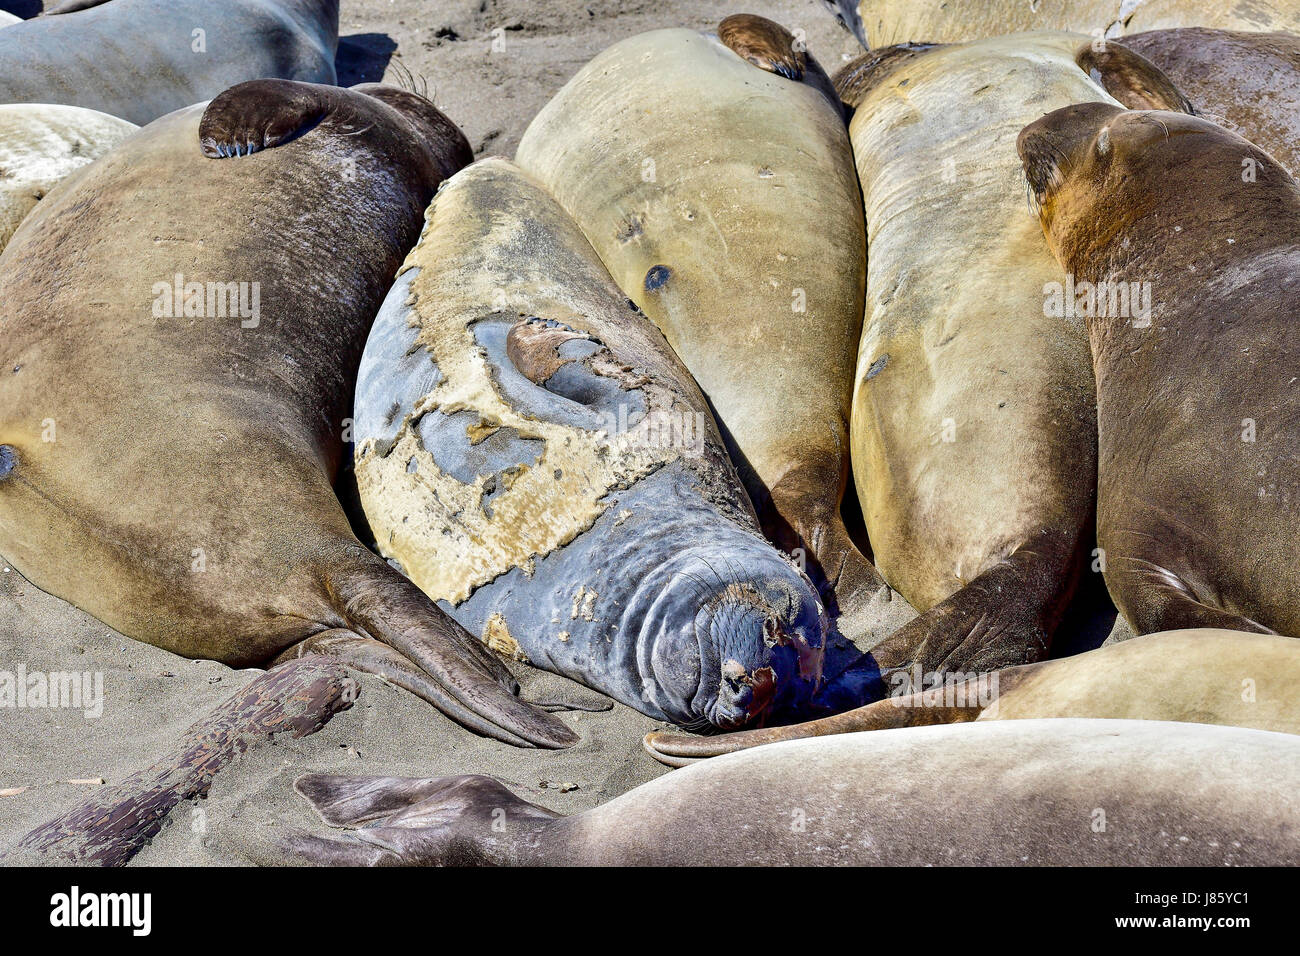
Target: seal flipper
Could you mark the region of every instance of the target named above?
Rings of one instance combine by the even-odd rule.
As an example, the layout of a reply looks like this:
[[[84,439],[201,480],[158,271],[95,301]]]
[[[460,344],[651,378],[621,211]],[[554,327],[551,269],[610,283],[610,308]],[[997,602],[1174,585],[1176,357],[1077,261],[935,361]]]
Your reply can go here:
[[[1101,43],[1095,42],[1083,45],[1076,53],[1075,59],[1078,66],[1100,85],[1116,100],[1131,110],[1163,110],[1196,115],[1192,105],[1162,70],[1145,57],[1120,44],[1108,40]]]
[[[986,676],[978,675],[958,685],[943,689],[940,702],[934,700],[935,690],[922,690],[908,695],[884,699],[840,714],[788,726],[758,729],[711,737],[658,732],[649,733],[643,739],[643,747],[651,757],[669,766],[680,767],[704,759],[777,742],[830,735],[974,721],[988,708],[980,700],[988,685]],[[1001,694],[1010,690],[1032,673],[1053,663],[1046,661],[1003,669],[997,672],[996,693]],[[988,706],[996,705],[996,695]]]
[[[807,55],[792,33],[782,26],[766,18],[751,14],[735,14],[727,17],[720,22],[717,31],[719,41],[741,57],[759,68],[797,82],[802,80],[807,66]]]
[[[319,864],[368,865],[456,865],[517,862],[509,839],[500,835],[535,833],[560,816],[521,799],[497,780],[481,775],[430,778],[354,777],[312,773],[295,780],[294,789],[311,803],[323,821],[333,827],[361,828],[334,840],[299,831],[283,843],[285,850]],[[483,841],[484,834],[492,835],[491,843]]]
[[[477,639],[435,605],[415,585],[375,558],[378,567],[366,565],[346,570],[330,570],[325,583],[337,611],[358,634],[371,636],[394,648],[432,678],[419,694],[452,719],[475,732],[518,746],[561,749],[574,745],[580,738],[561,721],[518,698],[518,684],[503,663]]]
[[[237,84],[221,93],[208,104],[200,121],[199,140],[204,155],[214,159],[250,155],[255,152],[276,147],[297,138],[314,128],[339,104],[339,92],[334,88],[288,80],[262,79]]]
[[[73,13],[99,6],[111,0],[63,0],[63,2],[43,11],[40,16],[52,16]]]

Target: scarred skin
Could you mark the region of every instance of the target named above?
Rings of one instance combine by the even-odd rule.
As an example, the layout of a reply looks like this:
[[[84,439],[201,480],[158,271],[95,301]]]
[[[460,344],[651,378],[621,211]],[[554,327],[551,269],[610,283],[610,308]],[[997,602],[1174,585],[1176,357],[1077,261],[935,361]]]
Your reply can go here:
[[[1116,605],[1137,634],[1187,627],[1215,627],[1300,635],[1300,543],[1293,531],[1300,516],[1300,393],[1296,386],[1300,347],[1294,332],[1300,291],[1300,187],[1279,163],[1256,146],[1205,119],[1163,112],[1126,112],[1105,104],[1085,104],[1052,113],[1024,129],[1018,146],[1049,244],[1064,270],[1079,282],[1149,282],[1153,304],[1149,325],[1109,314],[1086,318],[1097,377],[1099,441],[1098,540],[1106,555],[1105,580]]]
[[[522,800],[497,781],[482,775],[425,779],[308,775],[294,784],[329,826],[287,838],[284,852],[315,864],[395,866],[410,865],[913,865],[1207,865],[1292,864],[1300,855],[1300,737],[1264,731],[1155,721],[1058,719],[987,722],[966,726],[922,727],[790,742],[723,757],[667,774],[587,812],[566,818]]]
[[[95,615],[123,634],[185,656],[214,659],[235,667],[263,665],[306,639],[344,633],[362,644],[359,666],[384,672],[404,665],[411,688],[463,724],[512,743],[561,747],[576,739],[561,723],[521,703],[502,664],[354,537],[331,485],[342,458],[353,381],[368,328],[438,184],[472,158],[462,133],[425,99],[397,89],[370,85],[351,90],[264,79],[235,87],[215,99],[164,117],[71,178],[21,226],[0,260],[0,549],[32,583]],[[206,283],[246,283],[244,314]],[[168,293],[176,281],[206,284],[178,302]]]
[[[361,365],[356,406],[356,472],[360,496],[380,550],[472,632],[501,652],[573,678],[651,716],[689,726],[734,729],[778,716],[804,718],[820,682],[827,621],[812,584],[763,537],[698,387],[659,331],[619,290],[579,229],[542,187],[505,159],[487,159],[449,179],[428,210],[426,227],[374,324]]]
[[[1145,56],[1166,73],[1191,101],[1196,113],[1246,138],[1281,162],[1294,175],[1300,173],[1300,36],[1282,32],[1265,33],[1190,28],[1146,32],[1125,37],[1124,45]]]
[[[143,125],[179,108],[210,99],[239,82],[270,77],[328,84],[336,83],[334,60],[337,45],[339,0],[106,0],[76,0],[48,9],[45,15],[7,28],[0,35],[0,103],[54,103],[93,109]]]

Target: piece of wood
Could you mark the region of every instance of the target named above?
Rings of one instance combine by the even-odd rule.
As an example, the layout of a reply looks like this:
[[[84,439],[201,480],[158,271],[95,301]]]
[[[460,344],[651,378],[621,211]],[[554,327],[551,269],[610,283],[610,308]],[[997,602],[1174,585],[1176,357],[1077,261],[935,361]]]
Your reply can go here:
[[[170,811],[181,801],[205,795],[218,771],[251,747],[284,732],[298,738],[318,731],[337,712],[351,706],[359,687],[339,662],[320,656],[301,657],[267,672],[188,729],[178,746],[146,769],[117,784],[103,788],[66,813],[32,830],[1,858],[6,862],[71,862],[109,866],[124,865],[160,831]]]

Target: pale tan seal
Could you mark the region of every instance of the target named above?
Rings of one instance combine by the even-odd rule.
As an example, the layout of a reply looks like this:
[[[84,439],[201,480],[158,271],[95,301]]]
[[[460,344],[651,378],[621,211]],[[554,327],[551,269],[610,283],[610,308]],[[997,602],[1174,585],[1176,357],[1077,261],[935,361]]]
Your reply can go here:
[[[96,111],[66,106],[39,104],[0,105],[0,252],[20,223],[49,191],[71,173],[95,160],[137,129],[134,124]]]
[[[689,30],[659,30],[620,41],[586,64],[533,120],[518,148],[517,162],[542,182],[581,227],[624,292],[657,324],[706,392],[770,537],[785,549],[803,554],[809,573],[834,603],[844,631],[867,647],[912,615],[850,540],[839,511],[848,468],[848,422],[854,358],[860,326],[865,250],[861,205],[839,101],[817,63],[783,28],[761,18],[744,16],[723,20],[717,38]]]
[[[1033,30],[1064,30],[1118,38],[1141,31],[1185,27],[1201,27],[1247,31],[1300,31],[1300,10],[1292,0],[1064,0],[863,0],[839,0],[840,14],[870,49],[905,42],[961,42]]]
[[[1154,67],[1114,43],[1098,50],[1085,35],[1039,32],[938,48],[905,46],[873,51],[843,69],[835,82],[855,112],[850,128],[870,239],[865,316],[858,355],[851,428],[853,471],[876,565],[890,585],[923,614],[873,649],[880,667],[973,672],[1024,663],[1044,657],[1089,549],[1095,483],[1095,389],[1083,325],[1049,315],[1044,288],[1062,278],[1028,206],[1013,144],[1023,125],[1053,107],[1084,100],[1181,106],[1177,92]]]

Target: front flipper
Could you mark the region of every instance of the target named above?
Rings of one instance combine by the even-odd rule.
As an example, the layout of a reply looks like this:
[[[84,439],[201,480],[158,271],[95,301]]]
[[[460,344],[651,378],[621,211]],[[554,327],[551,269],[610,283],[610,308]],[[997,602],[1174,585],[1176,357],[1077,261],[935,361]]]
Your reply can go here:
[[[518,684],[503,663],[485,646],[439,608],[413,584],[376,558],[374,564],[329,574],[326,584],[337,610],[357,633],[368,635],[394,648],[431,678],[418,694],[464,727],[513,745],[555,749],[570,747],[580,739],[563,722],[518,698]]]
[[[807,66],[807,56],[801,45],[790,32],[779,24],[760,16],[749,14],[736,14],[722,19],[717,31],[719,41],[741,57],[759,68],[797,82],[802,80]]]
[[[52,16],[72,13],[99,6],[110,1],[108,0],[63,0],[65,1],[43,11],[41,16]]]
[[[1081,46],[1076,54],[1076,64],[1128,110],[1163,110],[1196,115],[1192,105],[1167,76],[1151,61],[1118,43],[1107,41],[1099,44],[1095,42]]]
[[[261,79],[238,84],[221,93],[207,105],[199,126],[200,145],[205,156],[216,158],[243,156],[284,144],[310,131],[338,106],[341,93],[337,88],[280,79]]]
[[[301,832],[294,834],[283,845],[287,851],[319,865],[464,865],[517,862],[511,846],[522,837],[533,837],[559,815],[524,801],[491,777],[476,775],[436,778],[352,777],[313,773],[297,779],[294,789],[311,803],[325,823],[337,828],[357,828],[335,840]]]

